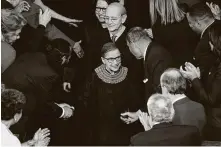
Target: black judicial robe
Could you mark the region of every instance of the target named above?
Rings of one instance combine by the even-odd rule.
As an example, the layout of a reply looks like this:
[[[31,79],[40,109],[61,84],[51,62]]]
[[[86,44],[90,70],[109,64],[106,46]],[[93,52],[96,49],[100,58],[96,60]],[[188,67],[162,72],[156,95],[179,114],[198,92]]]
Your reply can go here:
[[[121,71],[114,76],[109,74],[105,69],[105,65],[101,65],[101,66],[95,69],[95,70],[88,80],[86,84],[85,90],[81,98],[88,109],[88,114],[91,118],[88,124],[90,124],[92,129],[92,133],[94,137],[95,145],[129,145],[130,136],[137,132],[136,125],[138,124],[132,124],[128,125],[123,122],[120,118],[120,114],[124,112],[129,111],[134,112],[138,110],[140,106],[139,97],[139,93],[136,93],[127,77],[127,67],[122,67]]]

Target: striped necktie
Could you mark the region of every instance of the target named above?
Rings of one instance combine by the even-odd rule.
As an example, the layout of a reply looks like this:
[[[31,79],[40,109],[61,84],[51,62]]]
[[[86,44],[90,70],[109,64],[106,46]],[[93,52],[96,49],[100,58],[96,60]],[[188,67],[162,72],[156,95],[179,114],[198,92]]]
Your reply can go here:
[[[113,43],[115,43],[116,39],[117,36],[115,35],[113,35],[111,39],[112,39]]]

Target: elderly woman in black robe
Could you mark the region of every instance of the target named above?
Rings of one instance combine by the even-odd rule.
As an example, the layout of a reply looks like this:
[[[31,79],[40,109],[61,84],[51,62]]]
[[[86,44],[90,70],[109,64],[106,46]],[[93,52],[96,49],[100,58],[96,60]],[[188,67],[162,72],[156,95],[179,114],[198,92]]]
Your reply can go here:
[[[101,51],[101,59],[103,63],[98,67],[94,71],[88,80],[86,84],[85,90],[83,96],[80,97],[84,102],[85,105],[87,105],[88,113],[90,120],[87,124],[91,125],[92,130],[92,134],[95,142],[91,143],[94,145],[128,145],[129,143],[130,136],[137,131],[134,130],[136,125],[134,124],[128,125],[123,122],[120,117],[120,113],[127,111],[137,111],[139,107],[139,94],[134,90],[132,83],[128,79],[128,68],[121,65],[121,55],[119,49],[112,43],[106,43],[103,47]]]

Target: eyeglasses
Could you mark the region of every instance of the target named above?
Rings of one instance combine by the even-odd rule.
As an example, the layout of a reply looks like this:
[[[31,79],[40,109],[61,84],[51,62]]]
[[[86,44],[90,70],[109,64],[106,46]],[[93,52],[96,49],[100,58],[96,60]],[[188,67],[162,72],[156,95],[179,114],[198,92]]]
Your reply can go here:
[[[110,20],[112,22],[116,22],[120,17],[121,19],[121,16],[117,17],[110,17],[106,16],[104,19],[106,20],[104,21],[109,21]]]
[[[98,7],[96,7],[96,11],[99,12],[103,12],[103,14],[106,10],[106,8]]]
[[[103,58],[106,59],[109,63],[113,63],[115,61],[120,62],[121,60],[121,56],[117,56],[119,57],[111,58]]]

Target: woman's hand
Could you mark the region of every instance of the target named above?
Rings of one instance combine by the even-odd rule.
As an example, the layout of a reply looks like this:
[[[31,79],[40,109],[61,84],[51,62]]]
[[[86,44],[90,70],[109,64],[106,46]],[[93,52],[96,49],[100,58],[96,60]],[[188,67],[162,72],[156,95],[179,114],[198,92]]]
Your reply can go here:
[[[29,11],[30,7],[29,3],[26,1],[22,1],[13,9],[17,12],[20,13],[24,11]]]
[[[80,23],[84,21],[82,20],[72,19],[68,18],[69,19],[65,20],[66,23],[70,23],[68,24],[75,27],[78,27],[77,23]]]

